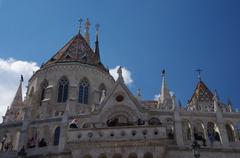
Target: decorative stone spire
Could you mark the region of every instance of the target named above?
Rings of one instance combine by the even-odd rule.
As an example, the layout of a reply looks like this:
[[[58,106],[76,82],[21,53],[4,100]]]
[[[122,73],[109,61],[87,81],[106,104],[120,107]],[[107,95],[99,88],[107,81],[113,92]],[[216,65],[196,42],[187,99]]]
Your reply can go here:
[[[140,101],[141,97],[141,89],[139,87],[137,90],[137,94],[136,95],[137,99],[139,99]]]
[[[81,33],[82,25],[83,20],[81,19],[78,20],[79,23],[79,27],[78,30],[79,28],[78,33],[79,35]]]
[[[160,99],[161,103],[165,103],[163,102],[167,99],[171,99],[171,96],[168,88],[166,78],[165,71],[163,68],[162,73],[162,83],[161,92]]]
[[[227,104],[228,112],[232,112],[233,110],[232,103],[230,98],[228,98]]]
[[[116,79],[122,82],[124,82],[122,74],[122,67],[120,66],[117,71],[118,75],[118,79]]]
[[[217,92],[217,90],[215,90],[213,98],[213,103],[214,101],[213,105],[214,103],[214,111],[218,112],[219,111],[220,111],[219,107],[218,103],[219,105],[219,98]]]
[[[100,61],[100,56],[99,43],[99,31],[100,25],[98,24],[97,23],[95,27],[96,29],[96,35],[95,48],[95,53],[97,57],[99,63]]]
[[[85,40],[86,40],[89,45],[90,43],[90,37],[89,33],[90,23],[88,18],[87,17],[85,24]]]
[[[14,98],[12,103],[10,107],[21,106],[23,101],[22,96],[22,87],[23,77],[21,74],[21,78],[19,86]]]

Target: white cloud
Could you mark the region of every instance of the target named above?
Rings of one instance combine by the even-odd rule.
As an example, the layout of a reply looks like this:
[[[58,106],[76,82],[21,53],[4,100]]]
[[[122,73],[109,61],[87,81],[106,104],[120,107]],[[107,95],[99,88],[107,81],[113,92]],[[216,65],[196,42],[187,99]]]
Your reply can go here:
[[[18,60],[12,58],[8,59],[4,59],[0,58],[0,95],[0,122],[2,121],[1,118],[5,113],[8,105],[9,107],[11,103],[17,90],[19,84],[21,73],[24,77],[23,90],[23,94],[24,96],[26,92],[26,88],[28,81],[28,79],[32,76],[33,72],[34,71],[35,71],[39,68],[35,62],[31,62]]]
[[[156,101],[160,98],[160,94],[155,94],[154,97],[155,102]]]
[[[133,81],[133,80],[131,76],[131,72],[127,69],[128,68],[122,67],[122,73],[125,84],[129,85],[134,82]],[[116,67],[109,70],[111,75],[112,75],[115,80],[117,80],[118,76],[118,75],[117,71],[120,66],[116,66]]]

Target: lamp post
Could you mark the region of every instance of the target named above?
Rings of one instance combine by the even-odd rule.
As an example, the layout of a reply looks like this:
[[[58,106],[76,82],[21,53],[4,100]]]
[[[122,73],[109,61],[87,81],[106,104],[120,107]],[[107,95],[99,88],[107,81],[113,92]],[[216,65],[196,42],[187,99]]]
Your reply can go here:
[[[200,153],[199,152],[200,146],[196,140],[194,140],[192,146],[192,150],[194,158],[200,158]]]
[[[25,147],[23,146],[20,151],[19,151],[17,155],[18,155],[18,158],[24,158],[28,155],[27,154],[25,150]]]

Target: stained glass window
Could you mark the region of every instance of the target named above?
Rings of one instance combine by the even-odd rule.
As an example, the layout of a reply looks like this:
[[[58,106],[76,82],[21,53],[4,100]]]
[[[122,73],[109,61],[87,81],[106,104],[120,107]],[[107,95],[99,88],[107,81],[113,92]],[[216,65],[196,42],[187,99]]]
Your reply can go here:
[[[80,82],[79,87],[79,100],[78,98],[79,103],[86,104],[88,104],[88,98],[89,88],[89,84],[87,79],[84,79]]]
[[[68,97],[68,87],[69,83],[67,79],[66,78],[62,78],[64,79],[61,79],[59,83],[58,96],[58,102],[66,102]]]

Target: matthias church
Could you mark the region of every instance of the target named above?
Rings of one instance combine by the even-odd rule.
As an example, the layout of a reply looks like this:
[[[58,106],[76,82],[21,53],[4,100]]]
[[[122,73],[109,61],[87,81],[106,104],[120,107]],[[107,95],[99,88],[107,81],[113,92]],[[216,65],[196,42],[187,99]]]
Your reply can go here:
[[[101,61],[101,56],[99,46],[99,26],[96,27],[96,36],[94,49],[90,45],[89,34],[90,24],[88,18],[84,24],[84,31],[80,31],[34,73],[28,82],[26,98],[22,97],[22,85],[23,79],[21,79],[14,99],[3,117],[3,121],[0,125],[0,158],[14,158],[18,157],[33,158],[144,158],[217,158],[240,158],[240,113],[233,109],[231,102],[225,103],[220,100],[216,92],[210,90],[200,77],[196,86],[194,92],[189,98],[188,104],[183,106],[177,102],[175,96],[171,94],[164,70],[162,74],[162,82],[159,100],[143,100],[139,91],[137,95],[132,93],[124,83],[121,66],[117,69],[118,77],[116,81]]]

